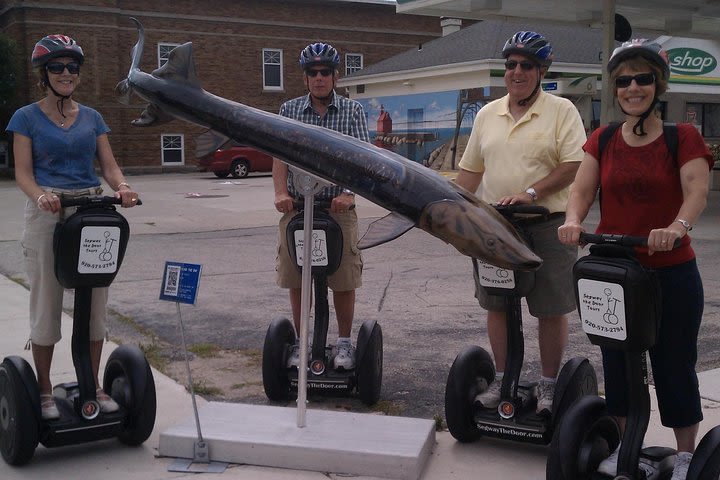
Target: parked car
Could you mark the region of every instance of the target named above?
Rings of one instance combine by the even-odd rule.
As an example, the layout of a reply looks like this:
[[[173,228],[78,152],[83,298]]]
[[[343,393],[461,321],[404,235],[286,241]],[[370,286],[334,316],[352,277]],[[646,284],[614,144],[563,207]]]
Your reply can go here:
[[[224,178],[230,175],[234,178],[238,178],[247,177],[250,172],[272,172],[273,157],[250,147],[244,146],[234,146],[226,149],[219,150],[198,159],[198,167],[204,171],[210,171],[220,178]]]

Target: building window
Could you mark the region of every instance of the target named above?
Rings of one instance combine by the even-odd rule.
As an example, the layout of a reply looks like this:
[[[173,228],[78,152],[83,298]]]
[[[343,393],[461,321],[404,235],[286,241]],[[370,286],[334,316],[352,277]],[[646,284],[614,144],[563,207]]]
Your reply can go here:
[[[345,56],[346,70],[345,74],[348,75],[354,72],[361,70],[363,67],[363,54],[346,54]]]
[[[703,136],[707,138],[716,138],[720,137],[720,104],[706,103],[686,103],[685,121],[694,125]]]
[[[182,44],[176,43],[158,43],[158,67],[162,67],[169,59],[170,52],[175,48]]]
[[[184,165],[184,138],[183,134],[163,134],[161,139],[162,151],[162,165]]]
[[[283,54],[282,50],[276,49],[263,49],[263,86],[264,90],[283,90],[282,60]]]

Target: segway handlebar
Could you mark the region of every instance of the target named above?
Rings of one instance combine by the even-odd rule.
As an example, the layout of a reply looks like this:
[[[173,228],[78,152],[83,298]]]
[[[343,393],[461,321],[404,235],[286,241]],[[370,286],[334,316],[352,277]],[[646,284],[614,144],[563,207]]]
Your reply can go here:
[[[546,217],[550,214],[549,210],[544,206],[524,204],[512,204],[502,205],[496,204],[492,206],[501,214],[508,214],[540,215]]]
[[[647,246],[648,237],[624,235],[622,234],[594,234],[582,232],[579,237],[580,241],[589,244],[612,244],[631,247],[640,246],[644,247]],[[677,238],[674,243],[673,248],[677,248],[681,244],[681,239]]]
[[[109,205],[118,205],[122,204],[122,199],[112,196],[80,196],[78,197],[61,197],[60,199],[62,208],[77,206],[81,206],[94,205],[98,206]],[[136,205],[142,205],[142,202],[138,197]]]
[[[318,208],[324,210],[329,211],[331,207],[332,201],[331,199],[315,199],[313,204],[315,208]],[[293,208],[298,211],[304,211],[304,202],[301,200],[293,200]],[[348,208],[351,210],[355,209],[355,203]]]

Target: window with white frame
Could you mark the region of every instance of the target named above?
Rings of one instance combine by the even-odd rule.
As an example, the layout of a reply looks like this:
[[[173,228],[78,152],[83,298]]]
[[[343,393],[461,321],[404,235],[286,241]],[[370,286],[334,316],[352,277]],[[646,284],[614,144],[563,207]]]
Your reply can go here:
[[[345,57],[346,70],[345,74],[348,75],[354,72],[361,70],[363,67],[363,54],[346,54]]]
[[[162,67],[169,59],[170,52],[175,48],[182,44],[176,43],[158,43],[158,67]]]
[[[279,49],[273,49],[265,48],[262,50],[263,60],[263,86],[264,90],[283,90],[283,76],[282,72],[283,60],[283,51]]]
[[[164,134],[161,136],[162,156],[162,165],[184,165],[184,134]]]

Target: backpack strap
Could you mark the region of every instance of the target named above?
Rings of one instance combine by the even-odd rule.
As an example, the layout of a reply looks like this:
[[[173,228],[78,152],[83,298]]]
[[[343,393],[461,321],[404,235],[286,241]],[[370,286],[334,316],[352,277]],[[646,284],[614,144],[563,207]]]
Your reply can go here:
[[[600,134],[598,142],[598,148],[599,146],[598,155],[598,161],[601,161],[603,151],[609,141],[613,136],[617,130],[621,127],[623,123],[615,122],[610,122],[607,126]]]
[[[676,123],[671,123],[667,122],[663,124],[663,130],[666,143],[668,150],[669,150],[676,165],[678,164],[678,151],[679,141],[678,128]]]

